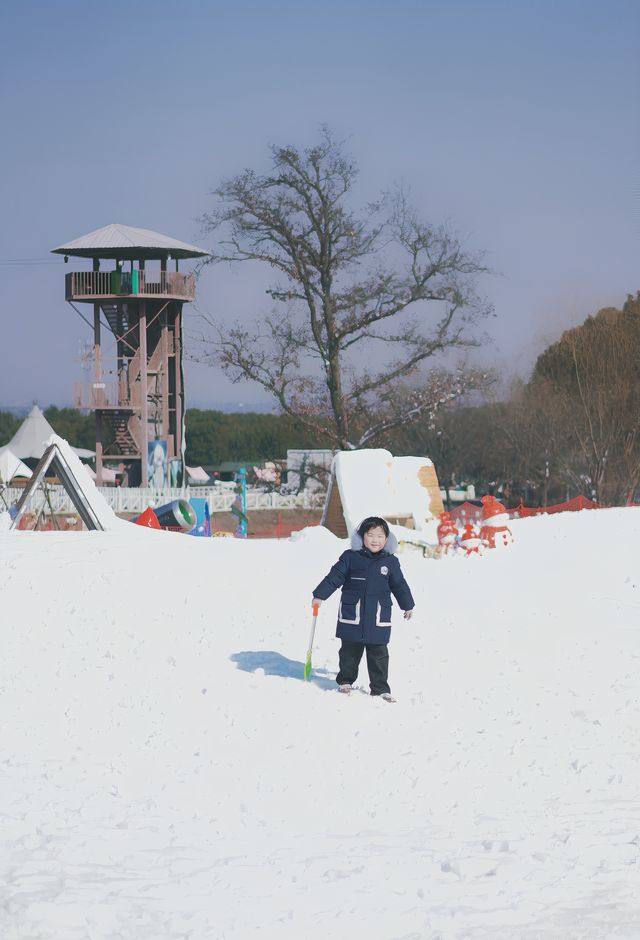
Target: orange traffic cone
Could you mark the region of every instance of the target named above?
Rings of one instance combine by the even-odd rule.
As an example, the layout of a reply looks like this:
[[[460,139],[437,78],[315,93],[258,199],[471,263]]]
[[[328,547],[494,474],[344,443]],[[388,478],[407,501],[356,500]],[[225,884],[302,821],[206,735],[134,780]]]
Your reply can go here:
[[[137,517],[133,521],[138,525],[160,530],[161,527],[156,515],[151,507],[148,507]]]

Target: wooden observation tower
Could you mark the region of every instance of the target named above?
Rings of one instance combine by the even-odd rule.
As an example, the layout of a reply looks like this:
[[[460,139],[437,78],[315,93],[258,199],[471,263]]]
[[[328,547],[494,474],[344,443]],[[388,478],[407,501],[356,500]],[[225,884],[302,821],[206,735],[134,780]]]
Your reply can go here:
[[[148,486],[148,467],[154,453],[164,456],[165,474],[176,458],[184,463],[184,404],[182,358],[182,307],[195,298],[195,274],[179,271],[179,260],[208,256],[207,251],[152,231],[116,224],[112,224],[54,249],[52,253],[92,259],[93,270],[67,273],[65,288],[66,299],[93,329],[93,380],[89,388],[76,387],[75,407],[94,410],[96,419],[96,483],[103,483],[103,461],[117,461],[127,468],[129,485]],[[107,363],[103,352],[104,330],[110,335],[114,361]],[[93,324],[75,307],[76,303],[93,305]]]

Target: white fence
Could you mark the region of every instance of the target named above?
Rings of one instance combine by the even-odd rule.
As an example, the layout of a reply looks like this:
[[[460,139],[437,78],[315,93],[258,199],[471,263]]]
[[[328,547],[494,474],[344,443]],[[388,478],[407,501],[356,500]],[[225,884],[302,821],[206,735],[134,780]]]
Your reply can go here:
[[[221,491],[219,487],[208,487],[188,487],[171,489],[108,487],[97,488],[112,509],[118,513],[139,513],[150,505],[159,506],[170,502],[174,499],[207,498],[211,513],[229,511],[236,495],[233,491],[227,490]],[[320,509],[324,503],[324,493],[307,492],[291,495],[282,495],[275,492],[266,493],[255,490],[247,490],[247,511],[270,509]],[[74,512],[73,504],[63,488],[59,486],[50,486],[49,491],[54,512],[69,513]],[[4,490],[4,497],[10,505],[18,500],[23,492],[23,488],[9,488]]]

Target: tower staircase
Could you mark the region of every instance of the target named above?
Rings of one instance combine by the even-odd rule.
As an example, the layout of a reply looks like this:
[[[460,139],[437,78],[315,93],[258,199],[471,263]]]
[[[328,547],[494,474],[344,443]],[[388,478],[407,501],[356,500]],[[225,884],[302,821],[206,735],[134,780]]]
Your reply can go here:
[[[102,303],[101,307],[111,331],[116,339],[120,338],[126,334],[129,328],[127,303],[118,304],[114,303]],[[118,314],[120,309],[122,319],[120,326],[123,333],[119,333]]]
[[[155,427],[161,420],[162,396],[163,384],[166,380],[164,365],[164,349],[159,341],[148,358],[146,390],[142,390],[139,349],[127,362],[125,375],[121,375],[120,407],[101,409],[102,420],[106,433],[105,438],[111,441],[102,459],[128,459],[141,457],[141,416],[143,396],[146,392],[149,424]],[[116,323],[118,312],[116,305],[103,305],[103,310],[111,326]],[[149,440],[155,435],[151,434]]]
[[[108,453],[103,454],[105,459],[135,458],[140,456],[140,446],[137,440],[137,429],[140,419],[132,409],[124,408],[120,409],[109,409],[101,412],[103,423],[108,430],[108,435],[112,440],[108,447]]]

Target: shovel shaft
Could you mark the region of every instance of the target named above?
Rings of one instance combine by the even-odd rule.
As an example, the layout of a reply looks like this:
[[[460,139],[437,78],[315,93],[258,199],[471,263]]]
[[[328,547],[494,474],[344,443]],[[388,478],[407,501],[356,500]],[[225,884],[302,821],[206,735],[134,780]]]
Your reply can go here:
[[[308,650],[311,651],[313,644],[316,626],[318,613],[318,608],[314,606],[313,611],[313,615],[312,624],[308,646]]]
[[[313,612],[312,625],[310,635],[304,671],[304,678],[308,679],[310,676],[312,668],[312,652],[319,607],[319,605],[313,604]]]

